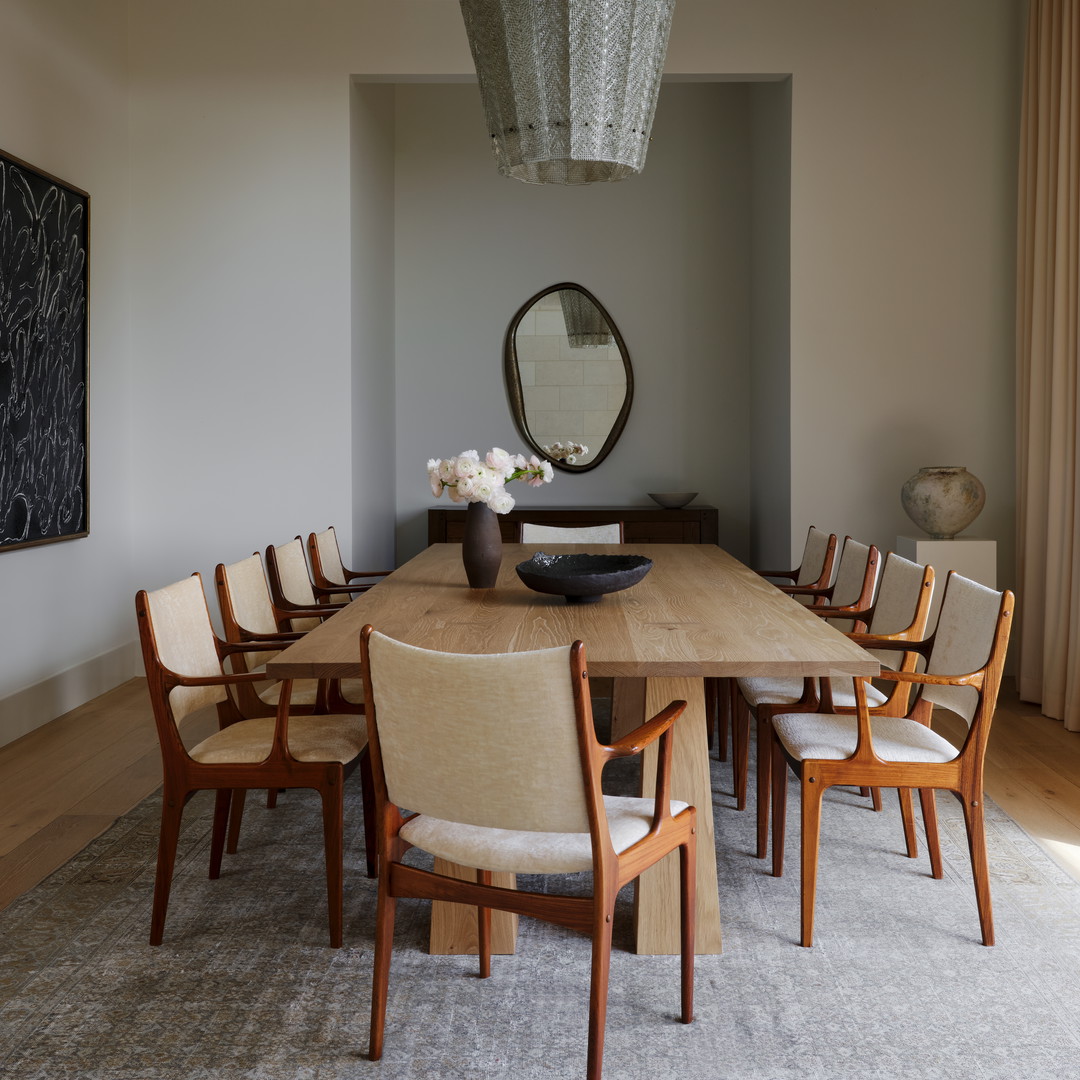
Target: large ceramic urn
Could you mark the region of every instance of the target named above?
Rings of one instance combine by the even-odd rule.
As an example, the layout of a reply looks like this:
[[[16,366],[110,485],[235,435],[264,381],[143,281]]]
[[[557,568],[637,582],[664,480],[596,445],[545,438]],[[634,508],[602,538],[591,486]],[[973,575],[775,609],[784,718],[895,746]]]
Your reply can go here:
[[[985,502],[985,490],[980,480],[961,466],[935,466],[922,468],[904,484],[901,493],[902,505],[913,522],[935,539],[951,539],[970,525],[982,510]]]

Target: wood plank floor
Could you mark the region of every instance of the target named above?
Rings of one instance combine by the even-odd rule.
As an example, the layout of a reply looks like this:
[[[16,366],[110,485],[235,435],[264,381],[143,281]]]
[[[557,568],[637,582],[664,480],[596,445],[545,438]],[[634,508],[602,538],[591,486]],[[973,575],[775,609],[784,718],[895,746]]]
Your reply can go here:
[[[0,910],[38,883],[160,785],[160,758],[144,679],[135,679],[0,749]],[[1080,733],[1066,732],[1060,722],[1041,716],[1036,707],[1019,702],[1010,682],[1003,689],[986,762],[986,792],[1076,879],[1080,881]],[[213,711],[189,717],[184,737],[197,741],[216,728]],[[940,730],[955,739],[956,733],[943,723]]]

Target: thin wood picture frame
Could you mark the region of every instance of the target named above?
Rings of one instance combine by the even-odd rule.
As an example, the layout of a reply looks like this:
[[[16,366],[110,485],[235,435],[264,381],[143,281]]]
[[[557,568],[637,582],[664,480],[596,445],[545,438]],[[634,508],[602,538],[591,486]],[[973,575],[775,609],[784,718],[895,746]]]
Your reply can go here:
[[[0,150],[0,551],[89,536],[89,339],[89,193]]]

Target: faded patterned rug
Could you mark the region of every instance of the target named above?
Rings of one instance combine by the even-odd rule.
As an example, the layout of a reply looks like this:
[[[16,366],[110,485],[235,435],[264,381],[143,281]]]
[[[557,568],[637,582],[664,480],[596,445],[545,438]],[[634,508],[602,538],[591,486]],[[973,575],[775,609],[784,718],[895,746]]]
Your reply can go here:
[[[29,1080],[283,1080],[503,1078],[527,1080],[584,1076],[589,960],[587,939],[523,918],[518,955],[494,958],[492,979],[478,980],[473,959],[425,954],[426,904],[400,902],[384,1059],[366,1061],[375,884],[364,877],[360,801],[354,777],[347,813],[346,948],[328,948],[319,810],[313,793],[289,792],[272,811],[250,799],[240,846],[215,883],[206,878],[212,796],[201,794],[188,807],[163,947],[147,946],[159,803],[153,796],[0,917],[0,1076]],[[629,905],[619,911],[612,970],[605,1062],[607,1080],[778,1080],[782,1078],[995,1078],[1062,1078],[1080,1075],[1080,890],[998,807],[988,806],[997,941],[995,948],[981,947],[960,810],[953,797],[939,795],[947,877],[931,880],[926,859],[906,859],[895,798],[877,815],[856,794],[834,790],[826,803],[815,947],[798,947],[797,810],[790,808],[788,875],[774,880],[752,853],[753,812],[734,812],[727,766],[713,763],[724,955],[696,962],[697,1019],[690,1027],[677,1024],[678,960],[627,953]]]

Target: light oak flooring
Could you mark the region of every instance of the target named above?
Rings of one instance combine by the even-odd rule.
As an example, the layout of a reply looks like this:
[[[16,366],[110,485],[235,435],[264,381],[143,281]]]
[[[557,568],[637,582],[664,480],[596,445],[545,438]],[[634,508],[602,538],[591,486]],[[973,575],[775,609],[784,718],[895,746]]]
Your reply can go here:
[[[160,785],[160,758],[144,679],[135,679],[0,749],[0,910],[34,886]],[[1010,681],[1003,688],[986,763],[986,792],[1075,878],[1080,881],[1080,733],[1067,733],[1060,722],[1041,716],[1036,707],[1018,702]],[[216,728],[213,712],[191,716],[184,738],[196,741]],[[939,728],[955,740],[957,734],[944,723]]]

